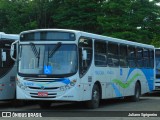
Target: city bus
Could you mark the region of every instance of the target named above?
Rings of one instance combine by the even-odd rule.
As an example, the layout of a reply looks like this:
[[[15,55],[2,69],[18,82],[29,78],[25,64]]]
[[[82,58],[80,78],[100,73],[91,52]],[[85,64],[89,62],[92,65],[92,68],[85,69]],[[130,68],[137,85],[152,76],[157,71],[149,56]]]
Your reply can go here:
[[[57,101],[83,101],[87,107],[92,109],[99,107],[100,101],[101,99],[120,98],[128,97],[129,95],[132,101],[139,101],[140,95],[154,90],[154,46],[138,43],[110,37],[89,33],[81,31],[64,29],[36,29],[34,30],[24,31],[20,33],[20,39],[18,43],[19,47],[18,51],[18,68],[16,84],[17,99],[22,100],[37,100],[41,108],[45,108],[50,107],[52,102]],[[13,46],[16,44],[12,44],[12,48]]]
[[[155,90],[160,90],[160,48],[155,48],[155,65],[156,63],[155,67],[156,71],[155,72]]]
[[[17,73],[17,66],[14,60],[11,59],[10,54],[11,44],[17,40],[19,39],[19,35],[15,34],[5,34],[4,32],[0,32],[0,100],[8,100],[15,99],[16,95],[15,97],[16,89],[15,91],[16,87],[15,80]]]

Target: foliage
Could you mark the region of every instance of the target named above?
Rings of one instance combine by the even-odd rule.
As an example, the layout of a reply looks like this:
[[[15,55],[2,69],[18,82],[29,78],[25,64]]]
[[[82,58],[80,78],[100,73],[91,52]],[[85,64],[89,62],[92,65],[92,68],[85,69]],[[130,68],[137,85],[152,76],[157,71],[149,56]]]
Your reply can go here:
[[[107,35],[124,39],[140,42],[146,43],[150,43],[154,36],[154,34],[158,34],[156,32],[155,26],[157,21],[160,21],[156,19],[159,18],[159,7],[155,4],[154,0],[153,2],[151,2],[148,0],[127,0],[129,1],[123,0],[109,0],[103,4],[103,11],[104,15],[99,17],[99,22],[104,31],[105,31],[104,34]],[[159,27],[159,24],[156,25]]]
[[[19,33],[24,30],[44,28],[56,28],[73,29],[85,31],[119,38],[134,41],[150,44],[158,45],[160,47],[159,41],[160,37],[159,30],[160,32],[160,6],[156,5],[156,3],[160,2],[159,0],[99,0],[0,0],[0,31],[8,33]]]

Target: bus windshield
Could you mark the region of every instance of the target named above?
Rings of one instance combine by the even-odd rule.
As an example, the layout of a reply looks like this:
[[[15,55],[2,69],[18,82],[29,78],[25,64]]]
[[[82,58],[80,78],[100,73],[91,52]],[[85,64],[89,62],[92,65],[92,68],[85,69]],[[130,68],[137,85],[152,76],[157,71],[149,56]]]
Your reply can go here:
[[[27,74],[32,75],[61,75],[72,74],[76,73],[77,69],[78,60],[77,59],[77,46],[72,44],[62,44],[57,48],[57,44],[50,44],[40,45],[34,44],[34,49],[38,51],[38,56],[39,57],[35,56],[35,52],[33,50],[33,45],[28,44],[26,45],[21,45],[21,51],[19,57],[19,73],[27,75]],[[54,54],[51,53],[55,52],[54,53]],[[56,50],[53,49],[55,49],[56,47]]]
[[[156,58],[155,56],[156,60],[156,78],[160,78],[160,50],[156,50],[155,54]]]

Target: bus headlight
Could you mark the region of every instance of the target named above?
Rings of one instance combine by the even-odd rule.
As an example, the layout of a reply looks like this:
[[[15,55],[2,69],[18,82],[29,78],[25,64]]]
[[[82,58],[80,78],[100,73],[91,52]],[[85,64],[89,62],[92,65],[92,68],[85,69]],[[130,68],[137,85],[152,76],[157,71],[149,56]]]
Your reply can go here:
[[[76,84],[76,80],[73,80],[70,82],[70,86],[74,86]]]
[[[23,85],[22,83],[17,80],[16,82],[18,87],[19,86],[22,90],[23,88],[23,90],[27,89],[27,86]]]

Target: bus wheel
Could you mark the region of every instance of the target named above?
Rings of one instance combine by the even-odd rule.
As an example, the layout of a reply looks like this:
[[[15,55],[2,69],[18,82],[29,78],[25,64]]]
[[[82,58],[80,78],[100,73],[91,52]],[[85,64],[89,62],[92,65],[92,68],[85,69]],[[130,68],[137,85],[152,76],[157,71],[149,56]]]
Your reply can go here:
[[[141,92],[140,84],[137,82],[135,86],[135,89],[134,96],[132,96],[132,101],[134,102],[138,102],[140,98]]]
[[[50,108],[52,103],[53,102],[46,101],[43,101],[39,102],[39,104],[40,108],[45,109]]]
[[[99,88],[97,84],[95,84],[92,90],[92,96],[91,100],[90,100],[86,102],[87,108],[94,109],[99,107],[100,99],[100,92]]]

